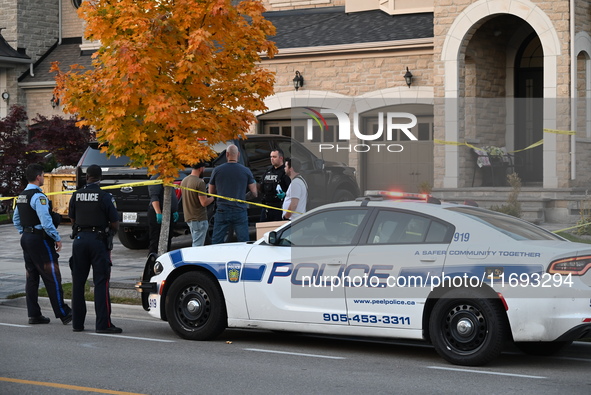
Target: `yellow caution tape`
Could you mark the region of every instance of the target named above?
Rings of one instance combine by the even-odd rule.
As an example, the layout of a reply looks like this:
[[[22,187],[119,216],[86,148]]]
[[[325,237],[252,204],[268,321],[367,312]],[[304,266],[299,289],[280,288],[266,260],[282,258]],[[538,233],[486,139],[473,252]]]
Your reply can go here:
[[[571,135],[576,135],[576,131],[571,131],[552,129],[543,129],[543,132],[548,133],[558,134]]]
[[[220,198],[225,200],[238,202],[271,209],[297,214],[301,214],[301,213],[271,206],[260,203],[256,203],[233,198],[226,197],[219,195],[209,193],[196,190],[190,188],[184,187],[174,184],[165,184],[165,186],[171,186],[178,189],[186,190],[209,196]]]
[[[558,233],[573,229],[581,227],[590,225],[591,223],[591,222],[587,222],[582,224],[570,227],[558,230],[552,231],[552,233]]]
[[[480,148],[468,143],[464,142],[460,142],[448,141],[435,139],[433,140],[435,144],[453,145],[460,146],[464,146],[468,147],[472,149],[486,151],[482,148]],[[510,153],[514,153],[523,151],[534,148],[543,144],[544,140],[542,139],[532,144],[525,148],[507,152]]]
[[[170,186],[176,189],[182,189],[230,201],[233,201],[261,207],[276,210],[297,214],[301,214],[301,213],[271,206],[260,203],[251,202],[209,193],[183,187],[177,184],[168,183],[163,185]],[[102,187],[100,188],[106,190],[111,189],[115,189],[127,187],[136,187],[154,185],[163,184],[163,180],[149,180],[145,181],[112,185]],[[49,196],[63,194],[71,194],[76,191],[70,190],[66,190],[64,191],[58,191],[45,193],[46,196]],[[16,199],[16,197],[0,197],[0,200]]]

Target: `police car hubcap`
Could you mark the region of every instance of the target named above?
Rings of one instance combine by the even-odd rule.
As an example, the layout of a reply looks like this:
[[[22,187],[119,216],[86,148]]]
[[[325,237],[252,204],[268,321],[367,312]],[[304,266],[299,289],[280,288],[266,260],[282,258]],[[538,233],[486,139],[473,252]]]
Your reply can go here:
[[[486,318],[479,309],[472,305],[463,303],[454,306],[449,310],[443,324],[442,332],[449,348],[455,350],[456,352],[470,354],[480,348],[486,340],[488,330],[488,326]]]
[[[467,319],[463,319],[457,322],[457,330],[460,335],[467,335],[471,333],[473,329],[473,326],[471,321]]]
[[[187,305],[187,310],[191,313],[193,314],[198,313],[201,307],[201,305],[198,300],[190,300]]]
[[[197,328],[205,324],[209,318],[210,302],[207,292],[198,285],[188,286],[183,292],[180,292],[177,307],[177,314],[180,321],[189,328]]]

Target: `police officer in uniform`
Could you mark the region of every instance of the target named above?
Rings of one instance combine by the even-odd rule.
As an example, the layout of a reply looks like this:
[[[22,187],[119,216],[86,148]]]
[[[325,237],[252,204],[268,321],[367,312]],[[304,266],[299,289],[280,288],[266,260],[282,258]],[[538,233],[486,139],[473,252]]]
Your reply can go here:
[[[27,187],[17,198],[15,211],[13,217],[13,223],[21,235],[21,246],[23,250],[26,270],[26,283],[25,287],[29,324],[48,324],[51,319],[42,315],[38,300],[39,278],[43,280],[56,318],[60,318],[65,326],[73,319],[70,307],[64,302],[60,271],[58,263],[58,254],[62,246],[61,239],[56,227],[59,222],[59,214],[52,212],[51,202],[43,192],[40,187],[44,185],[44,176],[43,167],[38,164],[31,164],[26,168]]]
[[[111,304],[109,292],[109,283],[111,271],[111,260],[112,238],[118,228],[118,215],[112,195],[100,189],[99,184],[102,174],[100,166],[91,164],[86,171],[87,185],[73,193],[69,206],[69,216],[72,222],[74,240],[72,250],[72,259],[71,263],[73,287],[72,303],[73,311],[73,331],[78,332],[83,331],[86,312],[86,305],[84,295],[85,284],[88,278],[91,266],[93,271],[94,299],[96,318],[96,333],[121,333],[122,329],[113,325],[110,318],[111,310]]]
[[[281,148],[271,151],[270,158],[272,166],[270,166],[264,174],[261,180],[262,203],[279,209],[262,208],[260,222],[273,221],[278,221],[282,220],[282,213],[281,209],[283,200],[286,192],[290,184],[291,180],[285,173],[284,154]],[[281,189],[279,192],[278,185]]]

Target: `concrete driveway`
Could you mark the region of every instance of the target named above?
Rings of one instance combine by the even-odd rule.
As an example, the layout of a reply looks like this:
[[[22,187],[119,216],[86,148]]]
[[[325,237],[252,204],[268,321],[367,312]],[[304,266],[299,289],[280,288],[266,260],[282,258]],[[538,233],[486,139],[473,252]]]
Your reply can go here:
[[[20,244],[20,236],[12,223],[8,224],[0,224],[0,238],[2,251],[0,261],[0,300],[16,293],[25,293],[25,273],[23,253]],[[139,280],[143,271],[147,255],[147,250],[130,250],[121,245],[117,237],[115,237],[112,255],[113,264],[111,278],[112,296],[117,288],[123,288],[132,289],[135,282]],[[68,262],[72,249],[72,241],[69,237],[71,227],[70,223],[63,223],[58,229],[62,238],[62,249],[60,253],[59,262],[63,283],[71,283],[71,272],[68,266]],[[173,249],[191,246],[191,239],[188,235],[174,238],[172,244]]]

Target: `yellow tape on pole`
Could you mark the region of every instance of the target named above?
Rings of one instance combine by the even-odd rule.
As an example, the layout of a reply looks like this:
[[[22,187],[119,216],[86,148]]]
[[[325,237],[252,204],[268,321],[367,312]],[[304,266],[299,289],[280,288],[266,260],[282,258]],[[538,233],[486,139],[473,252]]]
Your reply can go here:
[[[546,129],[546,128],[542,130],[544,131],[542,132],[547,133],[560,134],[567,135],[576,135],[576,131],[559,130],[555,129]]]

